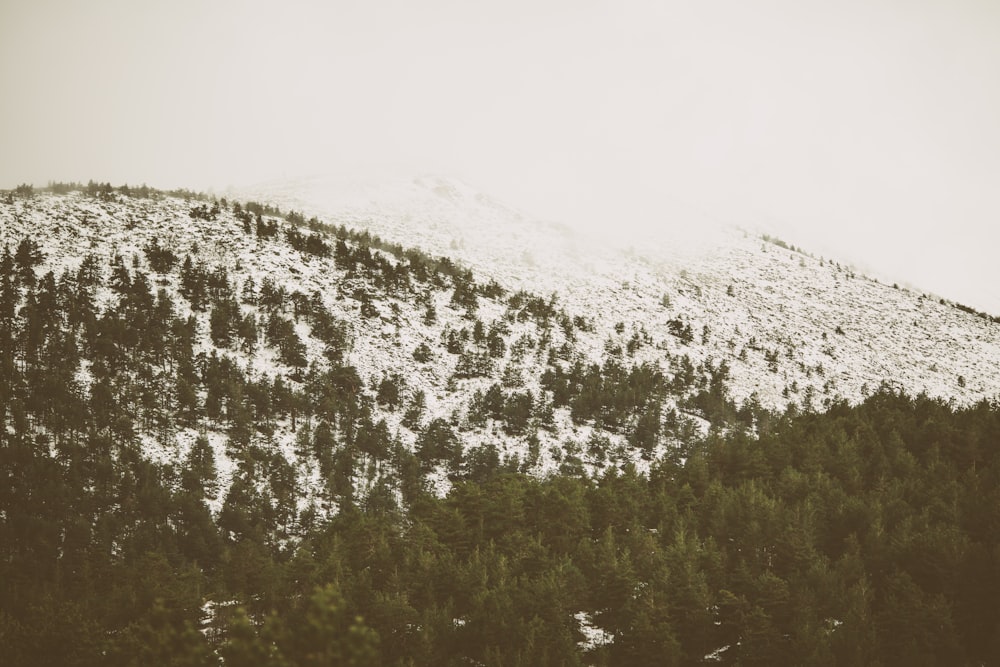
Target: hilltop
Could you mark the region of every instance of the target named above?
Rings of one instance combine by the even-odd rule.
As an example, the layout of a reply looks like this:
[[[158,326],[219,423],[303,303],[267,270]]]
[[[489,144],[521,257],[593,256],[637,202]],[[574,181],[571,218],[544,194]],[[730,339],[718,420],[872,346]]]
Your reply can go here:
[[[309,208],[332,222],[356,226],[388,239],[403,239],[426,252],[450,256],[480,275],[512,289],[527,289],[542,295],[555,294],[570,313],[600,313],[594,323],[600,339],[612,336],[616,325],[649,330],[658,346],[673,351],[681,348],[695,360],[725,360],[730,370],[729,391],[738,403],[754,397],[770,409],[784,410],[790,403],[817,410],[840,398],[857,403],[885,381],[905,390],[966,404],[1000,395],[1000,380],[993,371],[1000,359],[1000,319],[931,295],[875,279],[835,258],[822,258],[754,230],[721,225],[690,212],[690,220],[666,221],[663,231],[619,232],[613,223],[601,235],[534,219],[455,179],[428,176],[391,184],[346,186],[317,179],[258,186],[245,191],[287,208]],[[682,347],[666,334],[677,319],[692,330],[695,339]]]

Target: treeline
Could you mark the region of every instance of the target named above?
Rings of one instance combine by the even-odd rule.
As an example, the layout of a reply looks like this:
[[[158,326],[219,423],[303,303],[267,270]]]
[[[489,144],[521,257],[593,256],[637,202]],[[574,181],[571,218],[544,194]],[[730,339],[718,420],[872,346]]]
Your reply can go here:
[[[209,201],[213,198],[206,193],[184,189],[163,190],[151,187],[145,184],[134,186],[126,184],[114,186],[109,182],[103,182],[91,180],[86,183],[71,181],[67,182],[57,181],[49,181],[45,187],[39,190],[61,195],[73,192],[80,192],[92,197],[104,200],[109,200],[116,196],[142,198],[140,199],[157,198],[168,196],[191,200]],[[21,184],[13,193],[19,196],[29,197],[34,195],[36,189],[30,184]]]

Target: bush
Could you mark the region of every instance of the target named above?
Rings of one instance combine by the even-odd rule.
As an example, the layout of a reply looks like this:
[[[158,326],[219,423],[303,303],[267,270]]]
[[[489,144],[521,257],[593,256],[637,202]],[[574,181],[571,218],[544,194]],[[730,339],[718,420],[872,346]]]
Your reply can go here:
[[[413,358],[420,363],[427,363],[431,358],[432,354],[429,347],[426,343],[422,342],[414,349]]]

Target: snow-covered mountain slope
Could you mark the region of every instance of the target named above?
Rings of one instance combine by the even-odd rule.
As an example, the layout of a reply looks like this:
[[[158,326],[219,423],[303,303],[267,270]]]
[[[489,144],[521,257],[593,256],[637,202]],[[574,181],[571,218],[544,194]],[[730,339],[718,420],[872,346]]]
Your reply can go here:
[[[700,234],[697,243],[643,246],[624,250],[525,217],[455,182],[426,179],[412,182],[385,199],[371,198],[343,209],[319,211],[285,193],[259,193],[284,210],[167,196],[139,197],[108,190],[100,196],[39,194],[0,201],[0,245],[13,251],[30,238],[42,259],[33,272],[70,286],[87,257],[104,277],[94,296],[97,308],[106,313],[123,307],[115,272],[150,275],[151,293],[163,289],[177,318],[192,321],[195,393],[188,422],[153,428],[156,419],[134,415],[145,456],[161,464],[181,464],[201,434],[209,440],[224,491],[249,459],[231,444],[240,404],[252,415],[264,409],[248,396],[253,383],[282,383],[307,404],[324,372],[339,374],[355,403],[349,426],[332,419],[334,447],[354,457],[351,483],[360,498],[379,476],[386,453],[397,446],[424,456],[424,482],[442,492],[477,453],[493,451],[511,466],[536,473],[597,471],[629,460],[641,469],[712,425],[753,424],[763,408],[818,408],[842,398],[855,402],[882,383],[966,403],[1000,395],[1000,325],[921,295],[874,282],[844,267],[732,229]],[[323,457],[306,452],[323,418],[315,405],[304,429],[286,406],[259,423],[249,440],[294,468],[300,490],[296,505],[336,508]],[[211,408],[210,366],[225,359],[242,375],[221,413]],[[184,283],[191,266],[204,277],[222,275],[223,293],[197,306]],[[221,343],[215,330],[226,307],[230,316],[257,324]],[[75,369],[81,402],[93,401],[92,360],[84,358]],[[170,367],[159,371],[168,411],[180,403]],[[167,248],[178,258],[174,266],[156,268],[152,248]],[[331,329],[345,331],[343,357],[329,354]],[[357,427],[374,432],[379,445],[357,445]],[[282,295],[266,307],[265,284]],[[226,494],[220,492],[213,506],[219,512]],[[225,289],[240,297],[229,307]]]
[[[318,213],[326,220],[367,230],[388,239],[455,258],[478,274],[513,289],[526,289],[539,294],[555,294],[567,311],[593,317],[599,341],[613,334],[616,323],[649,332],[656,348],[676,351],[676,338],[667,334],[672,320],[689,325],[695,340],[683,347],[694,360],[725,360],[730,370],[729,391],[738,402],[755,395],[767,407],[782,409],[790,403],[817,408],[838,397],[857,402],[884,381],[914,394],[924,393],[963,404],[1000,395],[1000,324],[929,296],[876,281],[836,261],[818,258],[744,230],[718,227],[695,219],[687,231],[615,239],[614,223],[602,237],[535,220],[452,178],[422,177],[408,182],[350,186],[318,179],[261,185],[242,193],[287,207]]]
[[[84,262],[91,259],[99,277],[94,299],[99,316],[123,309],[117,272],[149,276],[150,294],[163,289],[174,317],[192,320],[195,337],[191,362],[202,370],[196,385],[195,424],[169,423],[165,433],[138,427],[144,454],[158,463],[179,464],[187,458],[199,433],[210,441],[223,490],[229,486],[239,462],[231,447],[234,402],[249,403],[247,395],[230,395],[223,413],[212,416],[206,370],[212,359],[229,360],[248,382],[283,382],[294,391],[308,394],[313,370],[338,370],[327,357],[328,343],[301,311],[328,313],[335,327],[343,326],[347,343],[342,363],[357,370],[360,386],[347,382],[363,399],[358,408],[372,412],[362,423],[413,452],[420,449],[419,438],[430,431],[445,440],[455,437],[461,453],[489,445],[514,467],[541,472],[587,463],[597,467],[626,458],[643,466],[638,449],[628,446],[636,416],[630,411],[623,423],[606,408],[583,406],[574,417],[569,407],[574,388],[559,402],[543,384],[545,373],[583,371],[587,361],[601,362],[610,343],[619,359],[632,331],[615,332],[608,338],[594,326],[594,313],[574,317],[554,302],[525,293],[506,292],[444,259],[417,255],[339,229],[338,238],[281,220],[275,211],[251,214],[235,202],[209,202],[164,196],[136,197],[107,190],[102,196],[39,194],[0,202],[0,247],[20,256],[21,248],[35,245],[41,262],[30,271],[39,278],[51,272],[53,282],[73,290]],[[302,454],[304,436],[287,410],[251,438],[267,451],[277,452],[296,469],[303,491],[299,506],[315,501],[323,488],[316,462]],[[215,276],[241,301],[227,316],[256,322],[248,339],[219,343],[212,320],[228,300],[224,293],[197,306],[184,287],[189,266],[204,277]],[[711,368],[691,368],[662,401],[667,411],[705,387]],[[293,323],[294,339],[302,343],[302,360],[294,364],[267,331],[277,319]],[[674,417],[669,428],[657,426],[645,453],[646,460],[673,443],[679,429],[690,427],[692,419]],[[93,402],[92,360],[85,357],[74,370],[80,382],[73,389],[82,403]],[[171,370],[160,370],[169,411],[180,401]],[[172,266],[156,269],[153,249],[167,249],[177,257]],[[293,248],[296,229],[300,239],[322,239],[319,253]],[[353,481],[361,496],[374,475],[361,464]],[[684,360],[647,350],[638,356],[655,357],[665,371]],[[283,295],[274,309],[264,308],[266,282]],[[427,479],[441,490],[448,487],[444,462]],[[31,293],[20,296],[22,319]],[[218,494],[214,508],[218,511],[225,494]],[[663,373],[656,386],[666,392]],[[639,396],[634,409],[649,401]],[[437,422],[448,429],[429,430]],[[582,451],[592,441],[601,446]]]

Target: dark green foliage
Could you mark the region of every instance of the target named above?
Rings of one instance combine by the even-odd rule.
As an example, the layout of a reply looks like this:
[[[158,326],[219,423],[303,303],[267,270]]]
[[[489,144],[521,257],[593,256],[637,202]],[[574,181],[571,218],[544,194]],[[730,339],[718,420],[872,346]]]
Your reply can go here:
[[[514,392],[507,398],[503,409],[504,427],[509,434],[516,435],[525,433],[534,409],[535,399],[531,392]]]
[[[186,256],[180,271],[180,281],[179,292],[190,304],[192,309],[196,311],[204,310],[207,304],[208,296],[208,285],[209,273],[207,267],[201,263],[195,264],[190,255]]]
[[[271,218],[263,218],[259,211],[256,213],[254,230],[258,238],[263,239],[268,239],[276,237],[278,233],[278,221]],[[251,205],[249,203],[246,210],[251,211]]]
[[[210,317],[210,335],[214,344],[223,348],[231,347],[238,332],[243,340],[252,342],[252,337],[256,334],[249,329],[249,323],[244,323],[239,305],[231,295],[226,298],[215,300]]]
[[[565,371],[559,364],[552,364],[541,378],[543,388],[552,392],[555,406],[569,405],[574,421],[580,423],[591,420],[609,430],[620,430],[646,433],[642,437],[643,448],[652,447],[659,432],[656,417],[670,388],[661,370],[652,364],[642,364],[627,368],[613,355],[602,365],[593,364],[587,367],[577,363]],[[689,379],[684,380],[684,387],[694,382],[693,368]],[[726,400],[723,392],[720,400]]]
[[[322,236],[318,234],[304,234],[294,227],[289,227],[286,231],[286,237],[288,242],[291,247],[300,252],[320,257],[330,257],[332,253],[331,247],[324,241]]]
[[[475,289],[475,283],[456,276],[454,283],[454,289],[451,304],[457,308],[464,308],[470,315],[474,314],[478,306],[478,300]]]
[[[318,295],[314,295],[308,315],[308,320],[312,328],[312,335],[325,345],[324,355],[331,364],[340,364],[343,360],[343,356],[349,345],[348,328],[346,323],[335,318],[329,311],[324,308],[319,300]]]
[[[29,237],[25,237],[18,245],[14,258],[17,269],[17,277],[21,283],[29,287],[34,286],[36,278],[35,273],[35,267],[41,263],[44,257],[37,243]]]
[[[682,343],[689,344],[694,341],[694,335],[689,323],[684,322],[681,318],[675,318],[668,321],[668,332],[679,339]]]
[[[415,454],[418,460],[429,466],[441,463],[448,463],[457,464],[461,459],[461,445],[459,439],[450,426],[444,419],[436,418],[430,422],[417,439]]]
[[[206,204],[202,204],[190,209],[189,216],[193,219],[202,219],[208,221],[215,221],[220,212],[219,204],[214,204],[210,209]]]
[[[227,667],[283,667],[287,666],[316,667],[334,665],[348,667],[361,667],[379,664],[379,637],[360,617],[351,615],[341,595],[333,585],[317,587],[307,601],[292,609],[287,617],[269,615],[258,630],[242,608],[236,611],[230,623],[230,631],[219,651]]]
[[[421,342],[415,347],[413,354],[413,358],[420,363],[427,363],[432,357],[432,353],[429,347],[425,342]]]
[[[170,249],[160,245],[158,239],[154,238],[151,242],[144,247],[144,253],[150,268],[153,272],[161,274],[169,273],[180,258]]]
[[[267,341],[279,350],[282,363],[295,367],[304,367],[307,362],[305,355],[305,346],[295,330],[293,322],[277,314],[272,314],[268,320],[265,332]]]
[[[508,317],[514,321],[526,321],[530,319],[534,319],[544,324],[547,321],[556,317],[557,311],[555,306],[556,300],[555,294],[547,300],[520,290],[508,298]]]
[[[86,192],[89,196],[97,198],[105,201],[113,199],[114,195],[114,189],[109,182],[101,183],[90,180],[86,187]]]
[[[469,348],[461,351],[456,364],[455,373],[455,378],[464,379],[478,377],[490,377],[494,368],[493,360],[485,350]]]
[[[397,374],[390,376],[384,376],[378,386],[376,398],[377,402],[391,410],[397,409],[401,403],[401,389],[403,385],[403,380],[401,376]]]

